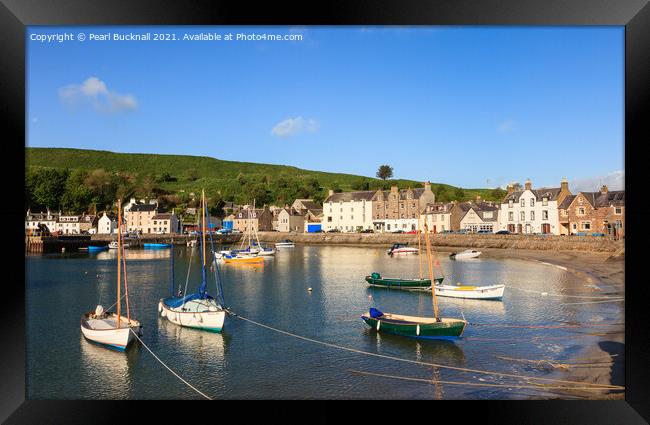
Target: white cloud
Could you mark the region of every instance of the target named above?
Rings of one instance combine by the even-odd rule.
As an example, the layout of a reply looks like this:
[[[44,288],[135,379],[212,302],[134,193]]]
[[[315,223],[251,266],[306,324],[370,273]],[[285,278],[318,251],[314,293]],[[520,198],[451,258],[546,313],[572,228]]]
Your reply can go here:
[[[624,190],[624,183],[625,175],[624,170],[618,170],[603,176],[599,176],[586,178],[570,181],[570,191],[575,194],[580,191],[589,192],[598,191],[602,185],[606,185],[609,190]]]
[[[76,104],[82,102],[89,102],[96,110],[104,112],[116,112],[137,109],[138,103],[135,97],[130,94],[120,94],[109,90],[105,82],[96,77],[92,76],[83,81],[81,84],[70,84],[59,89],[59,96],[62,102],[69,104]]]
[[[502,121],[497,127],[497,132],[502,133],[507,133],[512,131],[515,129],[516,123],[514,120],[509,120]]]
[[[299,117],[285,119],[274,126],[271,131],[271,134],[283,138],[306,132],[313,133],[319,130],[320,125],[315,119],[305,119],[299,116]]]

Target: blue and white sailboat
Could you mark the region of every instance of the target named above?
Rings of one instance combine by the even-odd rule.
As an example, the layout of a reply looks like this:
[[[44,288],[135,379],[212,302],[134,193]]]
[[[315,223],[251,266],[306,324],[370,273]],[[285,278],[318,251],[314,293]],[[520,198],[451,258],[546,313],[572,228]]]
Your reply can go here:
[[[218,265],[214,264],[214,277],[217,291],[216,298],[208,294],[206,274],[207,263],[206,258],[206,220],[208,214],[203,191],[202,196],[201,217],[202,229],[199,247],[202,276],[201,283],[197,291],[193,293],[187,293],[187,284],[189,280],[189,272],[184,291],[180,290],[174,295],[173,266],[173,249],[171,259],[172,269],[170,283],[170,296],[159,301],[158,311],[162,317],[177,325],[216,332],[220,332],[223,328],[225,316],[224,302]],[[211,250],[214,251],[212,236],[210,233],[210,240]],[[192,261],[190,257],[190,267]]]

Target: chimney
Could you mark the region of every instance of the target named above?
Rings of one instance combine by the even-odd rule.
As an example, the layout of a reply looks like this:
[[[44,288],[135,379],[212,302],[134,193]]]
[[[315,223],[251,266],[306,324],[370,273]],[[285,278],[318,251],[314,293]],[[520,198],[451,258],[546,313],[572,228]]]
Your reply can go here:
[[[605,185],[603,185],[600,190],[601,193],[603,194],[608,193],[608,187]]]
[[[532,183],[530,179],[527,179],[525,183],[525,189],[528,190],[532,190]]]
[[[398,186],[391,186],[391,193],[397,193],[398,191]]]
[[[328,192],[328,196],[332,196],[334,193],[335,192],[331,189],[329,189]]]
[[[507,193],[508,195],[514,192],[514,185],[511,183],[507,185]]]
[[[482,196],[478,195],[477,194],[476,199],[477,202],[481,201],[481,197]]]
[[[563,178],[561,182],[561,190],[564,191],[568,192],[569,191],[568,186],[568,182],[566,178],[567,177],[563,177]]]
[[[424,187],[425,191],[431,191],[431,183],[428,181],[424,183]]]

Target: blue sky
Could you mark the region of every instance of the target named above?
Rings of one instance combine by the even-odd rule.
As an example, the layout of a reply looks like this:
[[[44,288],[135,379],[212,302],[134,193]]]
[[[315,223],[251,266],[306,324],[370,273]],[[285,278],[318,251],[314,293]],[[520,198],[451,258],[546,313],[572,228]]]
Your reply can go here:
[[[598,181],[624,169],[624,27],[107,27],[30,27],[27,36],[27,146],[83,148],[127,152],[200,155],[229,160],[293,165],[301,168],[373,176],[381,163],[393,166],[395,178],[427,180],[466,187],[493,187],[530,178],[535,186],[558,185],[562,176],[572,181]],[[31,40],[31,34],[62,34],[173,32],[179,37],[186,33],[302,34],[303,41],[84,41],[44,42]]]

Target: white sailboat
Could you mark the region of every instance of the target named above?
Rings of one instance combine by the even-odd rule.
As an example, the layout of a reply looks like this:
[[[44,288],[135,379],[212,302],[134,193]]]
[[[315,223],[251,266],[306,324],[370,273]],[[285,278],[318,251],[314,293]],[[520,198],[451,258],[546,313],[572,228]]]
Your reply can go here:
[[[200,244],[202,279],[198,292],[187,294],[187,281],[184,291],[179,291],[175,296],[173,292],[174,288],[173,273],[171,273],[170,297],[160,299],[158,309],[160,315],[176,325],[206,330],[219,333],[223,329],[225,317],[225,310],[223,306],[223,299],[218,276],[218,267],[215,263],[214,275],[220,301],[208,294],[206,276],[206,225],[207,209],[205,203],[205,195],[203,191],[202,196],[202,228]],[[173,272],[173,253],[171,260]],[[188,271],[188,282],[189,280],[189,269]]]
[[[501,284],[481,286],[459,285],[435,285],[435,292],[438,296],[458,298],[469,299],[497,300],[502,299],[505,287],[505,285]]]
[[[81,331],[85,338],[93,342],[112,348],[123,351],[125,350],[134,338],[133,332],[141,335],[141,326],[140,322],[130,317],[129,301],[128,296],[128,285],[126,271],[126,263],[124,255],[123,238],[121,234],[121,201],[118,200],[118,225],[117,278],[117,312],[104,311],[102,306],[98,305],[94,312],[89,312],[83,315],[81,319]],[[126,317],[121,315],[121,285],[122,265],[124,265],[124,277],[126,308],[127,312]]]

